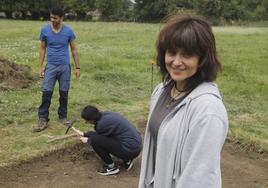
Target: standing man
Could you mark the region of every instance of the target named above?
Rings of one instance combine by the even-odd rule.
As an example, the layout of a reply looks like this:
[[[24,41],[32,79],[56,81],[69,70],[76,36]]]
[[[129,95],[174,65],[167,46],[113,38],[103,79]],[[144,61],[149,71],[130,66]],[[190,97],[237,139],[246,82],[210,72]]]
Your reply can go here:
[[[67,119],[67,115],[68,93],[70,85],[70,80],[71,70],[69,54],[69,45],[71,50],[72,55],[75,65],[75,74],[76,78],[80,78],[80,66],[78,52],[75,43],[75,35],[72,29],[68,26],[63,24],[63,19],[64,13],[63,9],[59,7],[56,7],[51,10],[50,15],[51,24],[49,24],[43,27],[40,34],[40,39],[41,43],[39,53],[39,64],[38,69],[39,75],[43,78],[42,89],[42,101],[38,113],[39,119],[38,124],[34,127],[33,132],[40,132],[48,127],[49,117],[49,109],[54,88],[56,81],[58,81],[59,85],[59,102],[58,115],[60,122],[65,123]],[[43,65],[46,54],[47,63],[44,70]]]

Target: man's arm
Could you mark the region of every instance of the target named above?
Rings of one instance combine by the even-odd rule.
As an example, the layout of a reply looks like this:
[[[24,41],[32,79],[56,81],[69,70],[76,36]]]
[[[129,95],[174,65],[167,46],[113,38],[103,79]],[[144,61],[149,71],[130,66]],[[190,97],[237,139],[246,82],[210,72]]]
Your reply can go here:
[[[44,76],[44,72],[43,65],[45,57],[46,51],[46,45],[45,41],[41,41],[40,45],[39,54],[39,59],[38,72],[40,77],[43,77]]]
[[[89,145],[91,141],[90,137],[91,133],[90,135],[89,132],[85,133],[73,127],[71,127],[77,134],[79,137],[80,135],[79,139],[84,143],[89,143]]]
[[[80,61],[77,48],[75,43],[73,39],[70,43],[71,52],[72,54],[75,65],[75,72],[76,78],[79,78],[80,76]]]
[[[81,131],[72,126],[71,128],[80,136],[84,136],[84,133]]]

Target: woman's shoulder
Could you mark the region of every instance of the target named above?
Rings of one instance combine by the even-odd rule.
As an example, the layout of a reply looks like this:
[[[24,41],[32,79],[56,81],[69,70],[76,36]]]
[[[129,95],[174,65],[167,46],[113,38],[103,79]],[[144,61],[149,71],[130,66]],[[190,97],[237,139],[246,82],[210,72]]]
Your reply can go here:
[[[205,83],[194,90],[189,96],[191,103],[191,108],[196,114],[200,113],[205,114],[221,114],[226,113],[226,110],[221,96],[217,85],[213,83]]]
[[[191,101],[191,104],[189,108],[189,112],[191,115],[191,117],[196,117],[197,119],[201,119],[205,117],[206,116],[216,116],[225,121],[227,118],[227,111],[224,104],[222,100],[216,96],[208,93],[200,96]]]
[[[193,99],[192,98],[192,103],[193,103],[198,106],[200,107],[201,106],[208,108],[211,108],[215,106],[223,104],[223,102],[221,98],[217,95],[215,95],[212,93],[205,93],[201,95]]]

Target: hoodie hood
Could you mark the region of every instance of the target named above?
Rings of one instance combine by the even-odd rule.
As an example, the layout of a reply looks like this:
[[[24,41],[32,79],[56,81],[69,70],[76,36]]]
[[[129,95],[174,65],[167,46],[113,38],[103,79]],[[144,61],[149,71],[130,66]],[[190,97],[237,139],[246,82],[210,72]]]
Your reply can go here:
[[[222,100],[222,98],[219,92],[219,90],[217,84],[216,84],[212,82],[205,82],[201,84],[194,89],[188,96],[188,98],[194,99],[200,97],[202,95],[207,94],[211,94]]]

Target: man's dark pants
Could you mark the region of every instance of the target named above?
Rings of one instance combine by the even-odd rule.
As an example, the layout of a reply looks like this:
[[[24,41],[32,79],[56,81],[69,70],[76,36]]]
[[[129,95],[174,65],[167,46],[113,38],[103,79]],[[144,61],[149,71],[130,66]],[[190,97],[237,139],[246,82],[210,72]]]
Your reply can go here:
[[[59,85],[59,102],[58,115],[59,119],[67,118],[68,93],[70,85],[70,81],[71,71],[70,65],[68,64],[59,65],[47,64],[45,69],[44,80],[43,78],[42,89],[42,100],[38,113],[39,118],[43,118],[49,121],[49,108],[51,103],[51,99],[53,94],[54,88],[56,81],[58,81]]]

